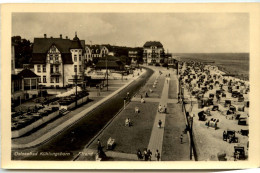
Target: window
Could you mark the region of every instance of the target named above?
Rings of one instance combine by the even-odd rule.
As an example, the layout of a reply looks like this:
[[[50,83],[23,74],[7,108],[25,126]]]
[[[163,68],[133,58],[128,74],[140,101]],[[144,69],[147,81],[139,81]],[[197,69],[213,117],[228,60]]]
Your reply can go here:
[[[51,54],[49,54],[50,58],[50,60],[53,60],[53,55]]]
[[[46,65],[43,65],[43,72],[46,72]]]
[[[57,54],[55,54],[55,61],[58,61],[59,59],[59,55]]]
[[[57,64],[55,67],[55,72],[59,72],[59,66]]]
[[[53,65],[51,65],[50,68],[50,73],[53,73]]]
[[[51,83],[54,83],[54,79],[55,78],[51,77]]]
[[[81,65],[79,65],[79,72],[82,72]]]
[[[81,52],[81,50],[78,51]]]
[[[46,76],[43,76],[43,83],[47,83]]]
[[[74,55],[74,62],[77,62],[77,55]]]
[[[41,83],[41,77],[38,78],[38,83]]]
[[[77,52],[77,50],[74,51]]]
[[[79,61],[81,61],[81,55],[79,55]]]
[[[74,65],[74,72],[77,72],[77,65]]]
[[[41,72],[41,65],[37,65],[37,72]]]
[[[56,83],[59,83],[59,77],[56,77]]]

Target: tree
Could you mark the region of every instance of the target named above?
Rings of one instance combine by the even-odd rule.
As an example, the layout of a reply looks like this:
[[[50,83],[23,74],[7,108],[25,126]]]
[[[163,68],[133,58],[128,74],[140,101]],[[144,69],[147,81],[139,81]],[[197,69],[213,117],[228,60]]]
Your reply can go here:
[[[23,66],[23,64],[29,64],[32,57],[33,44],[28,40],[20,38],[22,37],[20,36],[13,36],[12,38],[12,42],[15,43],[15,67],[18,68],[22,68]]]

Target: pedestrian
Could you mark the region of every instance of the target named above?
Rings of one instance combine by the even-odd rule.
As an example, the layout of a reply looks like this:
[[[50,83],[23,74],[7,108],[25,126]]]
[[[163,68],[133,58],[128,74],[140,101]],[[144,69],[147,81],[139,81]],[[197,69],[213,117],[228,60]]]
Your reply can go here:
[[[160,159],[160,154],[157,148],[155,155],[155,156],[158,162]]]
[[[145,149],[144,152],[144,160],[147,161],[148,161],[148,156],[147,149]]]
[[[183,142],[183,134],[181,134],[180,139],[182,145]]]
[[[98,139],[97,141],[98,151],[101,151],[102,150],[102,146],[100,140]]]
[[[167,108],[164,104],[164,113],[167,113]]]
[[[138,149],[137,154],[138,160],[142,160],[143,158],[142,154],[140,150],[141,149]]]
[[[141,93],[141,100],[143,98]]]
[[[148,149],[147,154],[148,156],[148,160],[151,161],[152,156],[152,152]]]
[[[160,105],[159,104],[158,111],[159,112],[161,113],[162,106]]]
[[[159,128],[161,128],[162,122],[163,121],[159,120],[158,125]]]

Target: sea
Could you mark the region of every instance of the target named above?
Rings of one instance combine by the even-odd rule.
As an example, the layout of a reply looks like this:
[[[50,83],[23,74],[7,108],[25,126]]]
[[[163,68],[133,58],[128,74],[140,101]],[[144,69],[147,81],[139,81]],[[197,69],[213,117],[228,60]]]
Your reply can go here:
[[[173,55],[178,57],[179,60],[184,61],[198,61],[202,62],[216,66],[222,71],[228,74],[237,75],[234,77],[248,81],[249,81],[249,60],[250,54],[248,53],[175,53],[177,54],[173,54]]]

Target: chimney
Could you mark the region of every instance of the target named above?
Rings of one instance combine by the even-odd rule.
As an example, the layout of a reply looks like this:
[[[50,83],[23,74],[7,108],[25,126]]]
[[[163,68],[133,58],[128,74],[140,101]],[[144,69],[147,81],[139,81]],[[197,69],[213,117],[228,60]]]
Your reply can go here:
[[[47,38],[47,34],[44,34],[44,38]]]
[[[60,34],[60,39],[62,39],[62,34]]]
[[[68,36],[66,36],[66,39],[68,39]]]

